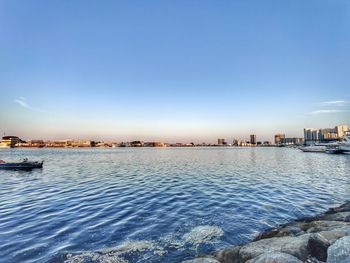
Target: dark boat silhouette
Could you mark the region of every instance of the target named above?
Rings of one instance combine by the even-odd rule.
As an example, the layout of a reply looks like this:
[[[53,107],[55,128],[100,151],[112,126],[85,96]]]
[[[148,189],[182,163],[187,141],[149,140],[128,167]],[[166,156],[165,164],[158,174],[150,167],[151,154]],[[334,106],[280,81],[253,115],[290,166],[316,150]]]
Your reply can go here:
[[[43,167],[43,163],[44,161],[39,162],[37,161],[28,161],[28,159],[23,159],[23,161],[21,162],[10,162],[8,163],[2,160],[0,160],[0,170],[31,170],[37,168],[41,168]]]

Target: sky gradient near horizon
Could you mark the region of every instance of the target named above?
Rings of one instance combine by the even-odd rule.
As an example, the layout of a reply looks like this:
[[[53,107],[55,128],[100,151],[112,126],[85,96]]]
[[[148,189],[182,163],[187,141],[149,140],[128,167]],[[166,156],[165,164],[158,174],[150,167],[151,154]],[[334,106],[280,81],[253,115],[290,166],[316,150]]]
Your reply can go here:
[[[216,1],[212,0],[148,1],[36,1],[0,0],[0,133],[17,135],[26,139],[34,138],[55,139],[76,138],[114,140],[129,140],[138,139],[149,140],[213,142],[220,137],[230,140],[234,138],[247,139],[251,133],[257,134],[259,140],[271,139],[275,133],[282,132],[291,137],[302,136],[303,127],[333,127],[337,124],[350,124],[350,0],[298,0],[290,1],[266,0]]]

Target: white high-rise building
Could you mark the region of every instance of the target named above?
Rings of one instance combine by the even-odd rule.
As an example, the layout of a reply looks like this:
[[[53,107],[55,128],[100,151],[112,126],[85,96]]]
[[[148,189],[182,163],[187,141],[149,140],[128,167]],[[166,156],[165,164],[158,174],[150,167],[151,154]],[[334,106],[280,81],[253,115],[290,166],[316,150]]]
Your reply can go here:
[[[316,141],[318,140],[318,129],[310,128],[305,128],[304,131],[304,140],[305,142]]]
[[[348,131],[349,131],[349,127],[346,125],[339,125],[335,127],[337,134],[337,135],[339,138],[343,137],[343,136],[347,130]]]

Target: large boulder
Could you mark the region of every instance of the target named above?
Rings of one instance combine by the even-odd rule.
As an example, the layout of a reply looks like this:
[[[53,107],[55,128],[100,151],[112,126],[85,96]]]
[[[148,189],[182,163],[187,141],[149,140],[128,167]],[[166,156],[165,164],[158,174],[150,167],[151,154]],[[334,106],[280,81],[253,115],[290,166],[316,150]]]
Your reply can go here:
[[[332,245],[328,248],[328,254],[327,263],[349,263],[350,261],[350,236],[346,236],[339,239]]]
[[[332,208],[327,211],[326,214],[331,214],[339,212],[349,212],[350,210],[350,201],[347,201],[347,202],[338,207]]]
[[[323,262],[325,262],[327,259],[327,250],[330,245],[330,244],[327,239],[326,239],[322,236],[319,234],[312,234],[309,239],[308,244],[308,249],[311,256]]]
[[[277,252],[273,252],[271,253],[265,253],[257,257],[247,261],[246,263],[302,263],[302,261],[295,257],[291,255],[285,253]]]
[[[189,260],[183,261],[181,262],[184,263],[221,263],[215,259],[211,257],[200,257],[202,258],[197,258]]]
[[[350,226],[345,226],[341,227],[330,230],[322,231],[318,233],[323,237],[332,245],[337,240],[342,237],[350,235]]]
[[[297,237],[288,237],[290,236],[283,237],[279,237],[267,239],[263,239],[255,242],[250,243],[242,247],[239,252],[239,257],[241,262],[244,262],[250,259],[257,257],[263,253],[280,252],[286,253],[292,255],[301,260],[305,262],[308,257],[308,243],[310,235],[309,234],[305,234]]]
[[[242,246],[231,246],[215,252],[214,254],[217,259],[222,263],[239,263],[239,251],[241,247]]]
[[[350,223],[348,222],[336,221],[313,221],[309,223],[308,226],[307,232],[310,233],[314,233],[322,231],[328,231],[336,229],[342,227],[346,226],[350,226]]]
[[[339,221],[350,222],[350,212],[338,212],[340,213],[330,214],[325,215],[324,219],[326,220],[333,221]]]

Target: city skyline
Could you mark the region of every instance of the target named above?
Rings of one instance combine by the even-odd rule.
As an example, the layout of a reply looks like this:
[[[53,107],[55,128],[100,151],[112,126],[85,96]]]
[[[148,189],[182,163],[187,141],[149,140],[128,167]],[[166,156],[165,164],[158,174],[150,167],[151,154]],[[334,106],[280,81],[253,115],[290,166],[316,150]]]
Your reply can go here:
[[[101,142],[112,143],[135,142],[157,142],[175,144],[179,143],[184,144],[196,144],[198,145],[203,144],[218,145],[237,144],[237,142],[248,143],[253,145],[262,144],[287,144],[291,143],[294,144],[302,142],[308,143],[317,142],[331,142],[337,140],[341,140],[344,135],[348,132],[350,132],[349,128],[350,126],[346,124],[339,124],[332,128],[328,127],[308,128],[303,128],[303,137],[294,137],[284,133],[275,133],[272,140],[267,140],[257,137],[257,134],[250,134],[249,136],[239,137],[218,138],[216,144],[212,138],[210,141],[201,141],[194,139],[187,141],[183,141],[175,140],[177,141],[151,140],[145,140],[142,138],[135,138],[131,140],[120,139],[104,140],[100,138],[84,138],[80,137],[70,138],[52,138],[50,139],[42,137],[34,138],[25,138],[25,141],[39,141],[46,142],[79,141]],[[4,133],[2,138],[6,141],[10,138],[14,138],[20,142],[22,141],[17,135],[9,135]]]
[[[303,129],[307,127],[333,127],[337,125],[350,123],[349,70],[350,66],[349,1],[318,2],[300,0],[286,3],[271,1],[224,1],[219,4],[209,1],[178,1],[174,3],[155,1],[134,5],[117,1],[95,4],[78,1],[69,3],[25,1],[0,1],[0,89],[2,100],[0,107],[0,132],[25,138],[61,139],[70,138],[112,140],[179,141],[214,142],[219,138],[235,138],[249,140],[249,134],[256,134],[259,141],[273,140],[275,134],[284,133],[291,137],[303,137]]]

